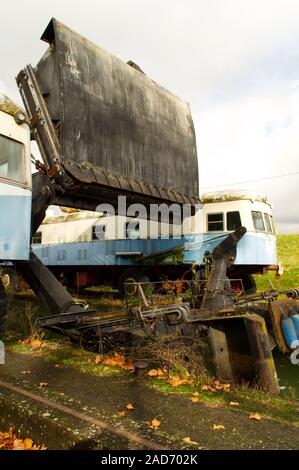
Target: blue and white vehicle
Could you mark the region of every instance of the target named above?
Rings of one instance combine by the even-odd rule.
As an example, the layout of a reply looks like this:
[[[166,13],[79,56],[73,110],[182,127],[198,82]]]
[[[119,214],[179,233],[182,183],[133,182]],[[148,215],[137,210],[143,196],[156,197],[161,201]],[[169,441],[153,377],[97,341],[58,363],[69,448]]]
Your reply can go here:
[[[30,141],[30,130],[24,112],[8,98],[4,95],[0,93],[0,195],[1,217],[2,220],[0,228],[0,261],[21,260],[27,260],[29,256],[31,213],[31,164]]]
[[[229,233],[242,224],[247,228],[247,232],[238,245],[237,258],[229,276],[242,279],[250,287],[249,275],[259,273],[276,264],[276,243],[271,206],[264,197],[252,195],[243,191],[231,191],[206,194],[202,195],[203,206],[183,226],[139,219],[135,219],[132,227],[132,218],[120,216],[105,216],[100,213],[83,211],[47,217],[34,237],[33,242],[34,250],[41,260],[59,277],[66,279],[71,285],[80,287],[108,282],[121,287],[124,282],[149,279],[156,280],[163,278],[176,279],[190,276],[193,264],[201,266],[206,251],[212,251],[219,242]],[[3,221],[0,231],[0,259],[2,263],[17,260],[29,260],[31,215],[31,185],[30,131],[24,112],[7,97],[0,94],[0,198]]]
[[[0,203],[1,213],[0,236],[0,264],[4,265],[13,261],[23,261],[29,259],[29,254],[31,227],[31,213],[32,191],[31,168],[30,135],[30,128],[26,121],[26,117],[23,111],[7,97],[0,93]],[[0,278],[0,336],[4,330],[6,321],[6,298],[4,294],[4,288]]]
[[[40,227],[33,240],[34,251],[45,264],[59,277],[63,278],[72,286],[82,287],[94,284],[111,283],[121,289],[122,283],[130,281],[191,278],[193,265],[203,266],[205,253],[210,252],[231,232],[242,225],[246,227],[247,232],[238,245],[237,257],[229,275],[233,279],[241,278],[247,291],[254,289],[252,274],[263,273],[265,269],[276,267],[276,239],[271,206],[265,197],[253,195],[245,191],[227,191],[206,194],[202,195],[203,206],[197,210],[195,215],[181,225],[177,225],[121,216],[116,216],[84,211],[48,216]]]

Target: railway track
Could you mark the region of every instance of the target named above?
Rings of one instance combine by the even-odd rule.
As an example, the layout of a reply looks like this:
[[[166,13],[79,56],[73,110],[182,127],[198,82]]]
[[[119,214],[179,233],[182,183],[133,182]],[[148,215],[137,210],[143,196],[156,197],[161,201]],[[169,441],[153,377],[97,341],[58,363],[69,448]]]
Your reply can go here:
[[[2,388],[10,393],[14,393],[32,401],[36,404],[42,405],[46,407],[50,410],[56,410],[63,414],[76,419],[77,420],[82,423],[86,423],[94,428],[108,432],[116,437],[127,441],[128,443],[141,449],[160,450],[166,450],[167,447],[131,432],[126,430],[121,429],[104,421],[72,408],[44,397],[8,382],[0,379],[0,389]]]

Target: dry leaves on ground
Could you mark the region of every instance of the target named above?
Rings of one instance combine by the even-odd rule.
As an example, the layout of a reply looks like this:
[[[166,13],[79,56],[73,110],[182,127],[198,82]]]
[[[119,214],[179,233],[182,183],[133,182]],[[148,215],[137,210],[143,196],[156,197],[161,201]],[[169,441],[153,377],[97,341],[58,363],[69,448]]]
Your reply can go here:
[[[95,359],[95,363],[96,365],[100,363],[102,360],[101,356],[97,355]]]
[[[48,387],[48,383],[46,382],[40,382],[39,384],[39,388],[47,388]]]
[[[202,385],[201,389],[204,391],[216,392],[217,391],[224,391],[226,392],[230,390],[230,386],[232,386],[228,383],[221,383],[218,379],[214,381],[213,385]]]
[[[222,383],[218,380],[215,380],[214,383],[214,387],[215,385],[216,390],[220,390],[229,391],[231,386],[229,383]]]
[[[22,371],[21,374],[26,375],[31,374],[31,371],[29,370],[24,370],[26,371]]]
[[[168,383],[174,387],[177,387],[181,385],[187,384],[193,386],[195,386],[191,378],[190,380],[190,374],[188,373],[186,373],[183,378],[177,375],[170,376],[166,383]]]
[[[151,423],[150,427],[155,430],[156,430],[160,427],[161,423],[162,422],[156,419],[153,419],[151,422]]]
[[[28,438],[22,439],[18,439],[16,434],[13,428],[9,428],[9,432],[0,432],[0,450],[46,450],[47,448],[43,445],[34,445],[32,439]]]
[[[35,338],[30,337],[23,341],[22,340],[22,344],[26,344],[31,346],[32,347],[36,349],[40,349],[48,347],[47,346],[47,345],[43,340]]]
[[[134,410],[135,408],[133,404],[132,403],[128,403],[126,406],[127,409],[130,410]]]
[[[198,403],[200,401],[198,397],[192,397],[189,399],[193,402],[191,403]]]
[[[151,369],[147,374],[148,376],[153,377],[161,377],[165,376],[165,372],[161,369]]]
[[[184,439],[183,437],[183,442],[187,444],[196,445],[198,445],[198,442],[194,441],[191,440],[190,437],[185,437]]]
[[[134,366],[133,366],[132,362],[128,361],[126,362],[124,355],[118,354],[119,353],[114,353],[114,355],[110,357],[108,357],[102,360],[102,364],[106,365],[107,366],[118,367],[122,369],[130,371],[134,370]],[[100,359],[99,362],[101,361]]]
[[[220,424],[221,425],[218,425],[214,424],[213,426],[213,430],[224,430],[225,428],[225,426]]]
[[[233,402],[233,401],[228,404],[231,406],[238,406],[241,405],[237,402]]]
[[[250,414],[248,418],[251,420],[253,420],[260,421],[262,418],[260,414],[258,413],[253,413],[251,414]]]
[[[115,415],[115,417],[124,417],[126,413],[124,412],[126,411],[120,411],[119,413],[118,411]]]

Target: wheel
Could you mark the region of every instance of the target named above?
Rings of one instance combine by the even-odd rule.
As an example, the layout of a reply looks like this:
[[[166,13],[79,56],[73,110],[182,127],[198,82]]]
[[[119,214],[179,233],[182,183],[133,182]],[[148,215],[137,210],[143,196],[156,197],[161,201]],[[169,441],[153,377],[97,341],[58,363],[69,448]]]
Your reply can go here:
[[[149,279],[147,275],[140,271],[136,269],[128,269],[122,272],[118,280],[118,289],[121,295],[131,297],[137,295],[138,287],[136,283],[149,283]]]
[[[244,290],[246,295],[255,294],[257,289],[256,287],[256,283],[254,278],[253,275],[246,274],[248,275],[242,275],[241,279],[243,283]]]
[[[0,280],[0,338],[4,336],[5,334],[6,329],[7,311],[7,303],[5,289],[3,285],[1,278]]]

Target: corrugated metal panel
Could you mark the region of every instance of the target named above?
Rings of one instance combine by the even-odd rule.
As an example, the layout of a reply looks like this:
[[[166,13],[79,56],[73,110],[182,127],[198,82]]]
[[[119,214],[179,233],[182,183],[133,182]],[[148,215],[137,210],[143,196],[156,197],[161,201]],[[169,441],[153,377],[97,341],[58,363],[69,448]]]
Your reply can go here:
[[[114,199],[110,191],[115,189],[120,193],[134,195],[140,195],[140,202],[144,199],[155,199],[174,202],[195,204],[198,200],[198,168],[194,128],[189,105],[159,85],[142,73],[101,48],[96,46],[53,18],[41,38],[49,43],[50,47],[35,68],[35,74],[40,91],[46,103],[50,117],[55,127],[60,146],[60,159],[68,175],[81,185],[80,195],[93,198],[101,186],[107,190],[106,199]]]

